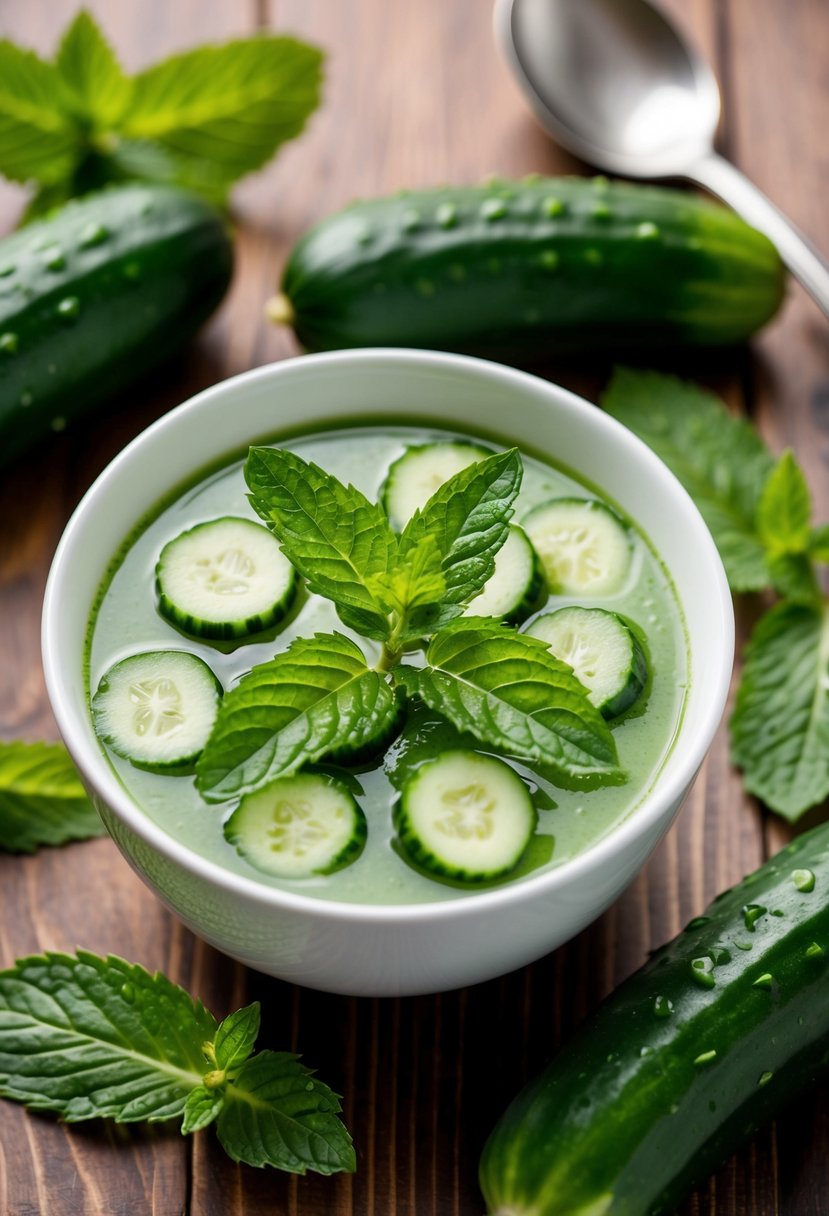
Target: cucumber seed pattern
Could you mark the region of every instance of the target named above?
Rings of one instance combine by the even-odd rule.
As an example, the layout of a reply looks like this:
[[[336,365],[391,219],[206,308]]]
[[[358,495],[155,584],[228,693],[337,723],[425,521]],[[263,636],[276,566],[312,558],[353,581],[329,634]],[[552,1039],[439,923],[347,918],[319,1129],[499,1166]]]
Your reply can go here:
[[[129,698],[136,708],[133,717],[133,725],[136,735],[140,737],[148,735],[162,736],[178,730],[184,725],[181,694],[175,683],[169,678],[161,677],[141,681],[131,684],[129,690]]]

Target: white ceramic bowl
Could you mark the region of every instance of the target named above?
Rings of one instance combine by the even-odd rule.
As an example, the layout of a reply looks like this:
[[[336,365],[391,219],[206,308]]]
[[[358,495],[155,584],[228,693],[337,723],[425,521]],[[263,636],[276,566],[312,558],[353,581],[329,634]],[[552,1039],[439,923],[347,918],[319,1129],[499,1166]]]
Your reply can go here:
[[[639,440],[594,406],[545,381],[499,365],[446,354],[384,349],[306,356],[257,369],[214,386],[163,417],[127,446],[92,485],[69,522],[56,554],[47,586],[43,624],[43,658],[48,691],[62,736],[113,838],[137,872],[187,925],[213,945],[254,968],[310,987],[359,995],[403,995],[444,990],[484,980],[519,967],[557,947],[599,915],[631,881],[676,815],[712,740],[723,711],[733,659],[733,620],[731,602],[721,562],[699,513],[671,473]],[[142,813],[114,775],[93,734],[82,670],[84,637],[94,597],[113,554],[138,519],[172,488],[227,452],[298,424],[399,413],[410,418],[444,416],[447,422],[498,433],[548,454],[602,487],[643,527],[667,565],[684,609],[691,645],[690,691],[678,738],[650,794],[631,816],[578,858],[514,884],[453,901],[413,906],[385,906],[333,903],[275,890],[222,869],[179,844]]]

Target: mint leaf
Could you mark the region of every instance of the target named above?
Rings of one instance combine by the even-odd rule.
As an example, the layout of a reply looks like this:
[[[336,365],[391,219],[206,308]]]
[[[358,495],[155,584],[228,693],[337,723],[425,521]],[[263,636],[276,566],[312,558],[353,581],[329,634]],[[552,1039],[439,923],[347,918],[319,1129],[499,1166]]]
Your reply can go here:
[[[189,1092],[201,1082],[205,1067],[202,1044],[212,1039],[216,1029],[215,1018],[185,992],[164,977],[112,956],[104,959],[81,950],[76,956],[54,953],[19,960],[10,970],[0,972],[0,1095],[26,1103],[31,1109],[55,1111],[68,1121],[104,1116],[120,1122],[167,1119],[182,1114]]]
[[[521,759],[543,763],[563,781],[589,779],[619,780],[620,774],[613,735],[569,667],[554,657],[544,643],[483,618],[465,618],[450,624],[434,636],[428,648],[426,668],[400,667],[397,673],[409,693],[418,695],[433,709],[444,715],[459,730],[469,731],[480,741]]]
[[[229,1015],[219,1026],[212,1045],[218,1069],[229,1070],[235,1068],[251,1055],[260,1027],[260,1004],[256,1002]]]
[[[91,125],[97,130],[104,130],[117,123],[124,113],[130,101],[132,90],[131,82],[126,78],[111,47],[88,11],[81,9],[62,36],[56,58],[55,65],[64,88],[68,109],[79,119]]]
[[[784,598],[801,603],[819,600],[821,593],[810,556],[803,553],[773,553],[768,555],[766,560],[770,578],[775,590]]]
[[[746,661],[730,725],[733,763],[743,770],[745,788],[792,822],[829,794],[829,606],[823,604],[792,604],[785,601],[777,605],[760,620],[745,651]]]
[[[0,39],[0,171],[6,177],[19,182],[37,181],[48,185],[70,177],[78,159],[82,136],[67,111],[67,99],[61,78],[55,67],[41,59],[33,52],[21,49],[9,41]]]
[[[495,454],[469,466],[448,480],[408,522],[400,538],[400,566],[414,559],[423,545],[430,542],[437,548],[445,587],[429,604],[428,597],[421,597],[419,614],[412,621],[404,640],[410,640],[432,631],[460,614],[468,602],[478,594],[493,573],[495,557],[507,538],[514,503],[521,486],[523,464],[516,448]]]
[[[224,1102],[218,1118],[217,1130],[220,1141],[231,1158],[255,1166],[272,1165],[299,1175],[311,1169],[323,1174],[355,1170],[356,1162],[351,1138],[337,1115],[341,1108],[338,1097],[292,1054],[262,1051],[245,1063],[234,1080],[227,1085]]]
[[[367,667],[364,656],[356,644],[339,633],[317,634],[312,638],[299,638],[272,660],[256,667],[224,696],[215,727],[197,764],[197,787],[208,802],[217,802],[248,793],[319,758],[344,740],[356,747],[376,736],[380,724],[396,716],[394,689],[383,675]]]
[[[181,1130],[183,1134],[190,1134],[205,1128],[216,1119],[224,1103],[224,1091],[220,1088],[209,1088],[202,1083],[191,1091],[185,1102]]]
[[[816,527],[811,530],[808,549],[810,554],[814,559],[823,563],[829,563],[829,524],[824,524]]]
[[[61,744],[0,742],[0,849],[16,853],[30,853],[44,845],[60,845],[72,840],[81,840],[106,834],[100,818],[89,800],[65,748]]]
[[[769,586],[764,547],[756,523],[759,501],[775,462],[751,424],[730,414],[718,398],[696,386],[670,376],[618,368],[601,400],[602,407],[646,442],[673,471],[694,500],[714,537],[733,591],[755,591]]]
[[[429,606],[440,600],[446,591],[446,581],[442,571],[442,555],[435,538],[427,533],[406,555],[405,561],[398,557],[391,570],[372,577],[371,585],[399,618],[403,618],[414,609]]]
[[[255,38],[233,41],[220,46],[206,46],[174,56],[142,72],[132,80],[132,99],[120,125],[121,133],[129,139],[154,142],[187,168],[199,163],[208,164],[227,184],[266,163],[282,143],[298,135],[319,102],[322,56],[318,49],[288,37],[261,35]]]
[[[293,453],[278,448],[254,447],[247,458],[245,474],[254,508],[278,538],[288,558],[306,579],[311,591],[335,602],[343,622],[368,638],[385,641],[390,635],[389,613],[393,607],[379,577],[391,572],[397,552],[397,540],[381,507],[368,501],[355,487],[342,485],[336,478]]]
[[[806,480],[791,451],[787,449],[781,456],[768,478],[760,498],[757,511],[757,527],[762,542],[773,554],[784,553],[803,553],[808,549],[810,537],[811,499]]]

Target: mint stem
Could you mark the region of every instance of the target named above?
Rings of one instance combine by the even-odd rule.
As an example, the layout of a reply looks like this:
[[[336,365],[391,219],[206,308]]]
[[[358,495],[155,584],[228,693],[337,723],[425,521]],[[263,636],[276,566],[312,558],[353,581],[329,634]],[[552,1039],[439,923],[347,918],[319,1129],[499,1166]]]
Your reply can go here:
[[[379,672],[386,672],[392,669],[400,660],[402,651],[391,647],[387,644],[384,644],[380,657],[376,665],[375,670]]]

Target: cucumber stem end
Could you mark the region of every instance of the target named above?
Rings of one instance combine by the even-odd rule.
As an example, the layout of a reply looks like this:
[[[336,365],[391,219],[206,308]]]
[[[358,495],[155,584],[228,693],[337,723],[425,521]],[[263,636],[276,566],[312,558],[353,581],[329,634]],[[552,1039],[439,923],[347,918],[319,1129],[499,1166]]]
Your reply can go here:
[[[293,327],[295,319],[295,313],[290,299],[284,293],[279,293],[268,300],[265,306],[265,316],[272,322],[278,325]]]

